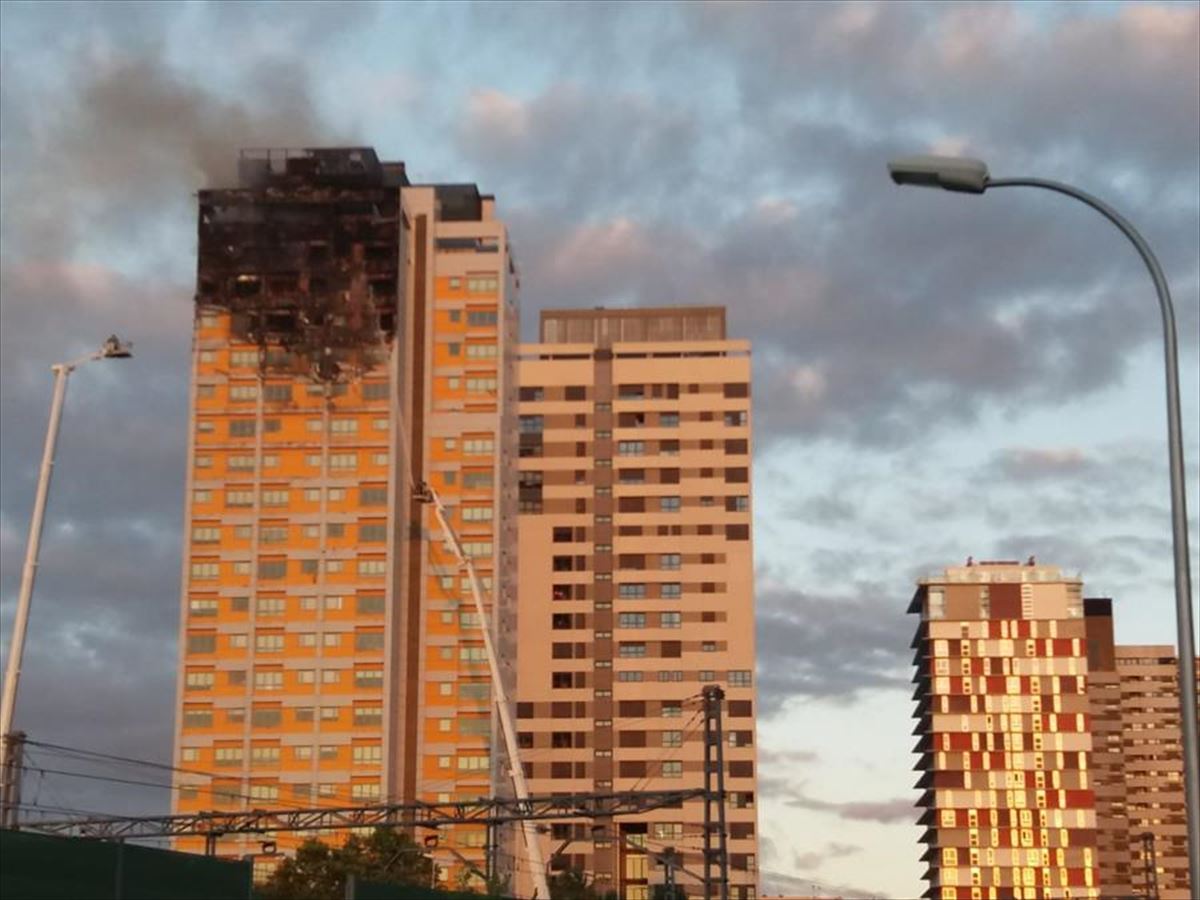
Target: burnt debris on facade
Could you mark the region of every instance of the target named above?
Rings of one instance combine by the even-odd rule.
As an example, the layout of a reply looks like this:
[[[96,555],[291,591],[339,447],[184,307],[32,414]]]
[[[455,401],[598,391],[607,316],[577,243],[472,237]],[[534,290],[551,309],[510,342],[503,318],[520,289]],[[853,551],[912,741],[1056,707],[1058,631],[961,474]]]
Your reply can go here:
[[[402,163],[381,163],[372,148],[335,148],[327,149],[243,151],[239,161],[239,187],[199,192],[197,313],[209,309],[229,311],[233,338],[259,347],[261,370],[308,376],[321,383],[351,380],[386,358],[386,349],[395,332],[400,293],[400,188],[409,184]]]

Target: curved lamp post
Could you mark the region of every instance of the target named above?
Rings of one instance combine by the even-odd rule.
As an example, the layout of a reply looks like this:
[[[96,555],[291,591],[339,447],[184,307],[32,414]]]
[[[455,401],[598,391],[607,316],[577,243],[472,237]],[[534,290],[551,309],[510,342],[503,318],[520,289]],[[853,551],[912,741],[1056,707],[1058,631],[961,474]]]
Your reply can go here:
[[[1036,187],[1058,192],[1085,203],[1109,220],[1132,242],[1147,267],[1155,285],[1163,321],[1166,380],[1169,459],[1181,717],[1190,882],[1194,894],[1200,885],[1200,745],[1198,741],[1194,626],[1192,614],[1183,449],[1181,428],[1176,326],[1169,289],[1161,267],[1146,241],[1126,219],[1103,201],[1069,185],[1056,181],[1033,178],[991,178],[986,163],[964,157],[916,156],[891,161],[887,167],[895,184],[935,187],[950,191],[979,194],[996,187]]]
[[[96,351],[82,358],[51,366],[55,379],[49,420],[31,520],[26,554],[24,560],[18,600],[0,702],[0,751],[3,761],[3,783],[0,787],[0,827],[13,827],[16,821],[15,793],[17,777],[12,758],[14,741],[11,732],[29,611],[38,562],[40,542],[48,491],[52,473],[59,425],[63,408],[68,378],[73,370],[86,363],[101,359],[127,358],[132,356],[130,345],[113,335]]]

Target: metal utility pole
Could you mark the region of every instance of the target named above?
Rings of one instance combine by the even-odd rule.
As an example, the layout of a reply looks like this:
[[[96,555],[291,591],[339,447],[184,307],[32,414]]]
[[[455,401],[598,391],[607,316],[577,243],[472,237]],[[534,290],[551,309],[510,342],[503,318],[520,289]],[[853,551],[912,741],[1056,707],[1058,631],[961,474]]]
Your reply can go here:
[[[6,743],[6,752],[3,759],[2,780],[2,787],[4,800],[3,809],[3,818],[0,822],[0,828],[15,829],[19,827],[19,811],[21,803],[21,782],[23,770],[23,754],[26,734],[19,731],[10,734]]]
[[[718,686],[712,685],[703,689],[705,759],[704,764],[705,783],[704,802],[704,872],[705,900],[713,900],[713,870],[717,870],[719,881],[718,900],[729,900],[729,867],[726,826],[722,721],[722,704],[726,693]],[[716,836],[716,847],[712,840]]]
[[[484,606],[482,591],[472,560],[464,551],[457,533],[450,524],[444,506],[436,492],[429,484],[420,484],[417,493],[422,501],[431,504],[447,544],[467,573],[480,625],[492,682],[494,703],[498,713],[508,758],[515,793],[518,800],[525,801],[529,798],[529,792],[516,740],[516,730],[491,637],[490,619]],[[529,852],[535,891],[540,900],[549,900],[550,893],[542,847],[533,820],[523,820],[522,825],[526,846]]]
[[[6,825],[16,820],[13,788],[15,781],[9,781],[8,773],[13,770],[12,756],[16,736],[11,733],[29,613],[36,574],[47,499],[54,463],[58,434],[69,376],[80,365],[95,360],[109,358],[127,358],[131,356],[130,345],[112,335],[100,349],[86,356],[70,362],[56,364],[51,367],[55,378],[49,420],[37,485],[13,628],[0,703],[0,760],[5,776],[0,804],[0,821]]]

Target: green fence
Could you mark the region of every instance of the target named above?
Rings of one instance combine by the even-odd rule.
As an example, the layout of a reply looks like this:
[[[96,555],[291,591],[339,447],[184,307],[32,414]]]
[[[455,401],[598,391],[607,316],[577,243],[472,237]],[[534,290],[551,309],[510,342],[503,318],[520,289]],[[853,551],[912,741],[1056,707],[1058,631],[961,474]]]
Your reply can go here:
[[[55,837],[28,832],[0,830],[0,896],[5,900],[241,900],[251,898],[251,864],[127,844],[80,838]]]
[[[366,880],[352,875],[347,879],[346,900],[487,900],[481,895],[476,893],[447,891],[412,885],[404,885]]]

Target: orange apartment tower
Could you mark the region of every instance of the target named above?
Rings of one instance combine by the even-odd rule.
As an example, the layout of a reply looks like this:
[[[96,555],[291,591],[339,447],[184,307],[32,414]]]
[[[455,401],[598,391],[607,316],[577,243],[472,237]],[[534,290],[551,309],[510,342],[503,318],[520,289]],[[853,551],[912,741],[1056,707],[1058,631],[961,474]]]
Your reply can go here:
[[[727,337],[723,307],[543,311],[539,343],[522,345],[519,373],[519,537],[520,597],[517,730],[533,794],[658,790],[704,786],[704,749],[699,700],[702,689],[714,683],[725,689],[724,730],[731,897],[750,900],[756,891],[754,615],[750,495],[750,345]],[[645,900],[665,876],[655,857],[671,848],[685,869],[702,869],[703,802],[606,821],[551,824],[543,848],[551,869],[583,871],[601,893],[615,891],[626,900]],[[693,896],[703,889],[679,869],[675,881]]]
[[[922,834],[929,887],[923,896],[945,900],[1011,900],[1099,897],[1096,800],[1090,763],[1092,743],[1088,689],[1088,645],[1080,580],[1031,562],[988,562],[948,568],[921,580],[908,611],[921,617],[915,638],[917,744]]]
[[[423,481],[438,490],[494,601],[492,617],[501,653],[511,659],[514,629],[517,279],[504,225],[494,218],[494,201],[471,184],[413,185],[401,163],[381,162],[369,147],[242,153],[238,187],[201,191],[183,579],[174,807],[180,812],[462,799],[491,794],[501,763],[492,755],[493,712],[481,632],[462,573],[444,548],[435,518],[412,488]],[[476,827],[443,828],[440,842],[482,868],[484,837]],[[256,849],[263,836],[222,838],[217,852],[236,856]],[[447,880],[466,867],[439,858]],[[279,835],[280,847],[291,846],[304,835]]]

